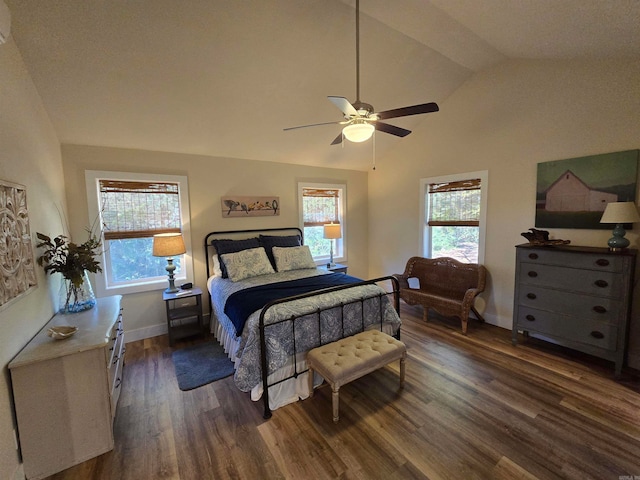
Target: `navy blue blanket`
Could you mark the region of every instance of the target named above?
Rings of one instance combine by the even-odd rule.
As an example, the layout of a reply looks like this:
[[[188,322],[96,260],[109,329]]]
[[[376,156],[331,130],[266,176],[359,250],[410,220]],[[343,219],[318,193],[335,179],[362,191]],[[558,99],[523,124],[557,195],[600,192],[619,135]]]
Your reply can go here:
[[[363,280],[341,273],[332,273],[330,274],[320,275],[293,280],[257,286],[236,292],[230,295],[226,302],[224,311],[235,327],[238,337],[242,332],[245,322],[252,313],[263,308],[267,304],[274,300],[291,296],[340,285],[356,283]]]

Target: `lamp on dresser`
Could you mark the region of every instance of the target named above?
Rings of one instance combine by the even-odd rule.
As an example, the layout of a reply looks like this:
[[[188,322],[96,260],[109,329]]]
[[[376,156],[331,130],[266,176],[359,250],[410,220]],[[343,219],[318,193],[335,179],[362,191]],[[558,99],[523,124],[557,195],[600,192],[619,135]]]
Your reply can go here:
[[[324,238],[329,239],[331,243],[330,246],[330,263],[329,261],[331,267],[335,266],[333,255],[333,250],[334,240],[342,237],[341,225],[332,223],[330,224],[324,224]]]
[[[167,257],[168,264],[165,268],[168,273],[169,281],[169,287],[164,291],[167,293],[175,293],[179,291],[174,282],[174,272],[176,267],[173,263],[173,256],[185,254],[186,250],[182,235],[179,233],[165,233],[163,234],[158,234],[153,236],[153,256],[160,257]]]
[[[630,241],[625,236],[626,233],[623,224],[640,222],[640,216],[634,202],[609,202],[599,223],[606,223],[615,224],[612,234],[614,235],[608,241],[608,246],[611,251],[618,251],[630,246]]]

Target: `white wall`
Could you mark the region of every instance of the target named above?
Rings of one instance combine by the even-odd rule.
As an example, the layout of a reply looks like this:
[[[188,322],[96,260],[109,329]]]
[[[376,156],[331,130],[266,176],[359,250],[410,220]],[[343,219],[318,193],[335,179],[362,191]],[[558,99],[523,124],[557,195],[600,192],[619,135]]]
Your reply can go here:
[[[0,179],[26,186],[30,226],[33,240],[37,231],[54,236],[63,232],[58,209],[63,216],[66,208],[59,143],[50,122],[15,44],[11,40],[0,47]],[[12,479],[19,471],[19,460],[13,437],[14,423],[11,392],[7,364],[53,315],[53,306],[50,291],[57,291],[56,278],[44,276],[43,270],[37,267],[37,288],[0,311],[0,363],[3,375],[0,381],[0,479]]]
[[[535,224],[536,163],[595,154],[640,148],[640,61],[510,61],[475,75],[442,104],[440,112],[429,115],[392,154],[378,162],[378,171],[370,173],[369,193],[370,229],[370,275],[403,271],[406,260],[413,255],[419,255],[419,178],[482,170],[489,170],[486,264],[489,274],[488,287],[480,303],[486,303],[485,318],[490,322],[510,329],[512,324],[515,260],[515,245],[527,242],[520,234]],[[552,230],[552,238],[569,239],[575,245],[605,246],[611,232],[604,230]],[[630,365],[640,368],[640,321],[632,325]],[[638,224],[627,236],[635,248],[640,247]],[[640,293],[635,288],[635,318],[640,308]]]
[[[363,172],[293,165],[270,162],[135,150],[69,145],[62,145],[62,152],[69,210],[73,234],[80,239],[89,221],[86,203],[85,170],[102,170],[184,175],[188,177],[191,215],[191,233],[196,285],[206,289],[204,243],[205,234],[212,231],[298,226],[297,182],[347,183],[348,241],[348,258],[349,274],[366,277],[368,266],[368,206],[367,173]],[[124,296],[123,302],[127,340],[160,334],[166,331],[165,313],[161,290]],[[221,211],[221,196],[232,195],[275,195],[280,197],[281,213],[278,217],[223,218]]]

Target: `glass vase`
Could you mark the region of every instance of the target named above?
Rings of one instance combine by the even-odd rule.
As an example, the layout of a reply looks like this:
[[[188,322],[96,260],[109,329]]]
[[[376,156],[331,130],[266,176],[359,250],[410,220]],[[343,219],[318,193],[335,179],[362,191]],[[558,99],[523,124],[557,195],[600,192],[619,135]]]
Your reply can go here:
[[[71,280],[64,278],[61,285],[59,295],[59,313],[67,314],[81,312],[93,308],[97,304],[87,271],[83,272],[83,281],[79,286],[75,286]]]

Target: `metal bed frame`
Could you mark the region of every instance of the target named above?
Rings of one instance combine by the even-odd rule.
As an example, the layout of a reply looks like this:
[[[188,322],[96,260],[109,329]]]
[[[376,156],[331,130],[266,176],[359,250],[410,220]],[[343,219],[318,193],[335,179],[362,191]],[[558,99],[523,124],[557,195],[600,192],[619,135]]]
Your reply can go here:
[[[342,336],[345,337],[344,315],[345,307],[353,304],[361,303],[360,318],[361,332],[365,327],[365,312],[364,303],[378,297],[380,321],[380,328],[383,329],[383,297],[392,296],[393,306],[398,315],[400,311],[399,298],[399,284],[397,279],[391,275],[378,278],[350,284],[327,288],[308,293],[288,297],[272,301],[263,307],[260,313],[259,324],[261,359],[261,371],[263,390],[264,418],[268,419],[273,415],[269,405],[269,387],[276,385],[307,372],[306,368],[298,371],[297,355],[305,351],[297,351],[295,331],[297,319],[311,315],[316,315],[318,328],[318,347],[335,339],[323,343],[321,314],[325,311],[341,308],[340,316],[341,320]],[[276,305],[288,302],[366,285],[371,285],[387,281],[391,282],[392,291],[388,292],[383,289],[378,293],[347,302],[318,309],[314,312],[297,316],[295,315],[265,325],[265,317],[268,310]],[[268,379],[269,374],[266,341],[266,332],[268,328],[276,326],[286,322],[290,323],[293,342],[293,373],[286,378],[270,383]],[[255,230],[243,230],[211,232],[206,235],[204,244],[205,248],[207,268],[207,279],[211,274],[211,259],[212,239],[222,238],[221,235],[240,235],[266,233],[294,231],[298,233],[302,239],[302,231],[296,227],[288,228],[275,228]],[[400,339],[400,329],[397,330],[396,338]],[[209,303],[211,309],[211,300],[209,296]]]

